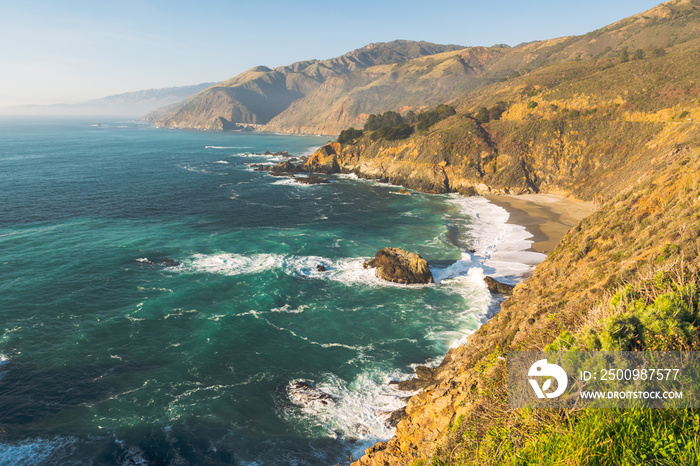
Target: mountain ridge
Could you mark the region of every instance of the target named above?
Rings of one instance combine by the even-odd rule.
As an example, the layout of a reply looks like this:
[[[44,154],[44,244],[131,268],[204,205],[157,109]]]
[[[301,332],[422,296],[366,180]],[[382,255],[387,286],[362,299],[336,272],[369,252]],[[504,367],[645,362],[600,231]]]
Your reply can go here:
[[[331,77],[348,74],[371,65],[393,63],[413,57],[448,50],[459,49],[460,46],[398,40],[393,42],[371,44],[338,57],[322,61],[316,60],[302,61],[272,69],[262,66],[252,68],[228,80],[216,84],[185,101],[179,106],[154,112],[146,116],[146,120],[162,127],[220,130],[228,123],[264,124],[283,111],[293,102],[308,94]]]
[[[513,47],[501,45],[486,47],[441,46],[424,42],[397,41],[369,45],[335,58],[322,61],[310,60],[266,70],[268,83],[255,68],[214,86],[176,108],[153,113],[147,118],[159,126],[211,130],[223,130],[222,118],[231,123],[252,123],[263,126],[260,130],[275,132],[335,135],[348,126],[361,126],[369,114],[390,110],[403,112],[454,101],[485,86],[526,74],[547,65],[591,58],[611,58],[626,50],[649,50],[655,47],[670,47],[698,33],[697,23],[687,20],[697,9],[692,0],[675,0],[585,34],[531,42]]]

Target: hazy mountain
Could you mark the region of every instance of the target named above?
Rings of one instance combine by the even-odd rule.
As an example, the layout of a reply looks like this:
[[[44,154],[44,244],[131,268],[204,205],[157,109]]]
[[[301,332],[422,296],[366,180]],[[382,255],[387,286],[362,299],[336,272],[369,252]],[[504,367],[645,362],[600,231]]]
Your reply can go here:
[[[11,115],[87,115],[114,116],[139,118],[151,111],[164,106],[175,104],[209,86],[213,83],[203,83],[197,85],[156,89],[151,89],[113,95],[98,99],[91,100],[75,104],[30,105],[7,107],[0,107],[0,114]]]

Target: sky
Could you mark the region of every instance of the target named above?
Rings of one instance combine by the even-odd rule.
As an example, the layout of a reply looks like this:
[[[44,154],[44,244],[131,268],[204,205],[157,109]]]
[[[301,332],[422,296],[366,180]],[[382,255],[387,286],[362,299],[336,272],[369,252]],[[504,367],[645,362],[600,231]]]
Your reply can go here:
[[[585,2],[554,0],[404,0],[400,1],[364,0],[227,1],[133,0],[92,1],[72,0],[0,0],[0,107],[30,104],[74,103],[129,91],[223,81],[257,65],[276,67],[302,60],[332,58],[371,43],[403,39],[469,46],[514,45],[525,42],[586,33],[660,4],[661,0],[589,0]]]

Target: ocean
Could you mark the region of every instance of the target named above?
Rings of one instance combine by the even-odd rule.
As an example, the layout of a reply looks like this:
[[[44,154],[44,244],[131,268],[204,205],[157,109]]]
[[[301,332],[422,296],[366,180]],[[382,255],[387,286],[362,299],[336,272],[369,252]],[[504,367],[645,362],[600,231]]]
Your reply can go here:
[[[452,195],[398,194],[398,187],[340,175],[330,176],[331,184],[307,186],[252,170],[251,163],[276,163],[286,157],[260,154],[286,151],[295,156],[309,154],[328,138],[250,133],[215,133],[163,130],[136,122],[32,119],[0,119],[0,464],[108,464],[129,465],[174,464],[307,465],[347,464],[372,444],[392,437],[387,414],[403,406],[408,395],[387,382],[411,378],[415,365],[437,364],[446,351],[478,328],[500,305],[483,284],[484,273],[514,284],[532,269],[541,256],[527,251],[529,234],[520,226],[507,224],[508,213],[482,198]],[[437,284],[404,286],[381,282],[361,264],[386,245],[419,253],[429,261]]]

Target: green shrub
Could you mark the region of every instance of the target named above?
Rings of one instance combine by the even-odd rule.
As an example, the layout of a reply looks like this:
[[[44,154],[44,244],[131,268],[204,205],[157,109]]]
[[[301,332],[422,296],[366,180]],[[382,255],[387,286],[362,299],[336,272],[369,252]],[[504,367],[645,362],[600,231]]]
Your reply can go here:
[[[644,327],[639,318],[634,315],[628,314],[615,316],[607,320],[604,325],[600,337],[602,349],[606,351],[630,351],[643,348],[643,339]]]
[[[538,105],[538,103],[532,100],[527,103],[527,108],[529,109],[533,109],[537,107]]]
[[[545,351],[559,351],[568,350],[572,348],[575,343],[575,339],[573,335],[568,331],[563,331],[552,344],[545,346]]]
[[[508,104],[503,101],[498,101],[495,105],[488,110],[491,120],[499,120],[503,114],[508,108]]]
[[[413,128],[406,123],[401,123],[396,126],[383,126],[376,130],[371,133],[370,138],[371,140],[375,141],[379,139],[385,139],[391,141],[395,140],[404,139],[410,136],[413,132]]]
[[[479,124],[488,123],[491,119],[489,111],[485,106],[480,106],[482,107],[479,107],[474,115],[474,118]]]
[[[666,50],[662,47],[657,47],[653,49],[652,49],[651,53],[653,57],[662,57],[666,55]]]
[[[417,115],[417,130],[424,131],[428,129],[437,122],[456,114],[456,110],[451,105],[441,104],[434,109],[425,111]]]
[[[355,140],[363,135],[363,130],[354,129],[352,126],[351,128],[341,131],[341,132],[337,139],[337,142],[342,143],[351,143],[355,141]]]
[[[374,141],[381,139],[392,140],[405,139],[413,133],[413,128],[398,112],[388,111],[382,114],[373,114],[369,116],[364,128],[364,132],[371,132],[370,139]]]

